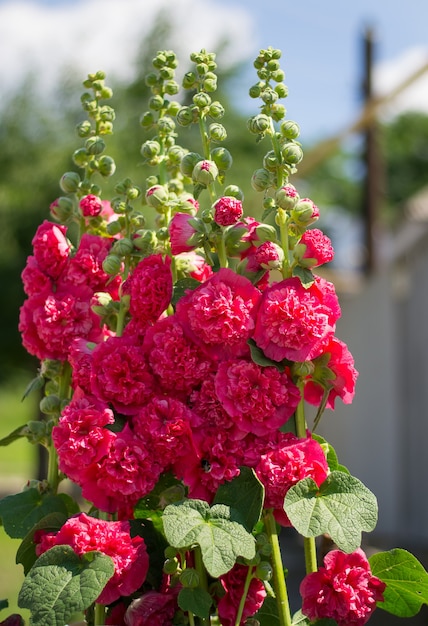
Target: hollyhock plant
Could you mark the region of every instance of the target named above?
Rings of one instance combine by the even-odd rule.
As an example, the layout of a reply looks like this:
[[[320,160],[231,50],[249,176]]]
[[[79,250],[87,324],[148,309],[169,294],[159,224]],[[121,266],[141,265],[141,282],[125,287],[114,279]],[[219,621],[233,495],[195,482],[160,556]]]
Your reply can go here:
[[[59,180],[60,194],[48,207],[51,219],[38,226],[22,276],[25,298],[18,321],[24,348],[41,361],[38,373],[23,394],[39,393],[40,417],[16,428],[0,444],[7,445],[22,437],[47,449],[46,474],[29,480],[21,492],[0,499],[0,522],[7,536],[22,540],[16,557],[25,574],[17,605],[30,611],[30,626],[241,626],[248,625],[291,626],[324,620],[336,626],[363,626],[378,606],[395,615],[412,616],[428,601],[428,573],[412,554],[399,548],[365,557],[360,538],[375,528],[378,513],[376,496],[341,463],[332,445],[317,430],[326,408],[334,410],[339,398],[345,406],[354,398],[357,374],[350,350],[335,334],[341,311],[334,284],[322,276],[322,267],[333,259],[333,243],[315,224],[321,211],[311,198],[301,198],[291,180],[303,156],[297,123],[288,119],[281,100],[287,93],[278,49],[266,48],[255,59],[256,80],[249,95],[261,102],[246,125],[255,142],[269,144],[261,164],[247,178],[256,195],[243,203],[244,191],[233,182],[233,154],[225,147],[224,106],[214,96],[217,86],[215,54],[203,50],[192,54],[180,86],[174,75],[179,61],[172,50],[160,50],[144,83],[150,92],[147,111],[142,111],[138,182],[127,176],[110,186],[102,182],[116,175],[116,161],[106,152],[115,117],[103,71],[87,75],[81,100],[85,118],[76,126],[80,144],[71,157],[77,170],[65,172]],[[287,585],[301,582],[302,608],[292,616]],[[200,134],[200,153],[179,143],[193,124]],[[336,546],[317,567],[321,536]],[[289,540],[304,561],[305,577],[290,559]],[[256,206],[257,216],[243,214],[247,206]],[[22,619],[15,614],[1,623]]]

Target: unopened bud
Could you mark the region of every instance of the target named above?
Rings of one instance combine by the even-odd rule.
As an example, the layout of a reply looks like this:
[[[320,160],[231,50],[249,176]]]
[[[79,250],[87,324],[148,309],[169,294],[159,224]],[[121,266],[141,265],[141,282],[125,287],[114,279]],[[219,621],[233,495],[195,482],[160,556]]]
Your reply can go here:
[[[214,123],[209,126],[208,132],[209,136],[209,138],[213,141],[220,142],[225,141],[227,137],[227,133],[226,129],[222,124],[218,123]]]
[[[303,158],[303,151],[300,145],[295,143],[286,144],[282,149],[281,153],[285,162],[293,165],[298,164]]]
[[[211,105],[212,101],[211,97],[207,93],[203,92],[198,92],[200,93],[196,93],[193,97],[193,102],[198,108],[202,109]]]
[[[90,137],[86,140],[85,147],[88,153],[93,156],[101,154],[105,148],[105,143],[102,138],[98,136],[93,136],[95,137]]]
[[[45,414],[49,415],[58,413],[60,409],[60,398],[55,395],[44,396],[40,402],[40,411]]]
[[[181,572],[179,580],[183,587],[191,588],[195,588],[199,586],[200,577],[198,573],[195,569],[191,568],[186,568]]]
[[[147,190],[145,196],[146,201],[148,205],[156,209],[164,206],[168,202],[169,196],[168,191],[166,187],[162,185],[154,185]]]
[[[112,249],[112,253],[122,256],[130,254],[133,250],[133,244],[131,240],[127,238],[123,238],[118,240],[113,244]]]
[[[242,190],[236,185],[230,185],[227,186],[224,190],[224,195],[227,196],[232,196],[242,201],[244,200],[244,194]]]
[[[92,126],[89,120],[85,120],[78,124],[76,128],[78,136],[82,138],[85,138],[89,136],[92,130]]]
[[[122,266],[122,262],[119,256],[113,254],[109,254],[104,260],[102,264],[103,269],[106,274],[114,276],[114,275],[118,274]]]
[[[222,106],[220,102],[216,101],[212,102],[209,108],[209,112],[208,113],[211,118],[216,119],[221,119],[224,115],[225,111],[223,106]]]
[[[271,564],[267,561],[261,561],[257,566],[255,573],[255,576],[260,580],[267,581],[271,580],[273,574],[273,570]]]
[[[297,139],[300,134],[300,130],[299,126],[296,122],[289,120],[282,122],[280,127],[280,131],[282,136],[288,139],[293,140]]]
[[[195,166],[198,162],[203,160],[203,157],[199,154],[194,152],[190,152],[185,154],[181,161],[180,168],[181,173],[185,176],[191,177]]]
[[[271,176],[269,171],[264,168],[260,168],[255,171],[252,176],[251,181],[252,188],[256,191],[263,191],[267,189],[271,184]]]
[[[67,172],[63,174],[60,180],[60,186],[62,190],[66,193],[72,193],[76,192],[79,186],[80,181],[80,177],[77,173],[73,172]]]
[[[249,119],[247,124],[250,131],[255,134],[261,134],[266,132],[270,128],[271,124],[270,119],[267,115],[263,114],[259,114]]]
[[[214,162],[217,166],[219,170],[224,171],[228,170],[232,166],[233,160],[231,153],[225,148],[221,146],[213,149],[211,153],[211,156]]]
[[[102,155],[99,160],[98,170],[100,174],[104,177],[110,177],[115,173],[116,169],[116,165],[114,159],[111,157],[106,155]]]
[[[194,168],[192,173],[192,177],[195,182],[207,186],[215,181],[219,173],[217,165],[214,161],[206,160],[202,160],[197,163]]]
[[[155,157],[161,152],[161,147],[158,141],[150,140],[143,143],[141,147],[140,152],[144,159],[149,160],[153,159]]]
[[[275,199],[279,207],[285,210],[291,210],[296,205],[300,198],[298,193],[295,187],[290,184],[286,184],[278,190],[275,195]]]
[[[184,127],[188,126],[193,123],[194,119],[194,116],[193,111],[190,107],[186,106],[184,106],[180,108],[180,109],[177,113],[176,118],[179,125]]]

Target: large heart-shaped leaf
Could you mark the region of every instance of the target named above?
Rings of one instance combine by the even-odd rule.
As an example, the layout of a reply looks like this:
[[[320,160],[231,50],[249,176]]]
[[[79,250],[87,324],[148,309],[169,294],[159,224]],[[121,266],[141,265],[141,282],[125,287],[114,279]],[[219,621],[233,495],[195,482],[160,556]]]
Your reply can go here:
[[[411,617],[417,614],[423,604],[428,604],[428,574],[416,557],[405,550],[396,548],[386,552],[376,553],[369,558],[372,573],[387,584],[384,594],[384,602],[378,604],[379,607],[392,614],[402,617]]]
[[[163,514],[163,522],[165,535],[170,545],[178,549],[189,548],[196,545],[200,546],[203,562],[209,574],[216,578],[228,572],[234,565],[238,555],[251,560],[255,555],[255,539],[245,528],[242,524],[232,520],[230,507],[222,504],[217,504],[210,508],[206,502],[201,500],[189,500],[179,504],[174,504],[166,507]]]
[[[252,532],[254,527],[260,518],[263,507],[264,497],[264,487],[255,474],[254,470],[246,467],[241,467],[239,475],[231,481],[223,483],[218,489],[214,499],[214,504],[224,504],[230,506],[232,515],[236,510],[240,520],[248,532]]]
[[[18,606],[31,610],[31,626],[64,626],[73,614],[86,610],[98,597],[108,581],[114,573],[114,565],[112,560],[109,556],[96,552],[89,552],[79,557],[70,546],[55,546],[39,557],[27,576],[21,589],[18,599]]]
[[[292,524],[300,534],[306,537],[315,537],[327,533],[342,551],[352,552],[360,546],[362,531],[370,532],[375,528],[377,521],[377,500],[373,493],[357,479],[349,474],[338,471],[333,471],[319,488],[311,478],[305,478],[288,490],[284,504],[284,509]]]

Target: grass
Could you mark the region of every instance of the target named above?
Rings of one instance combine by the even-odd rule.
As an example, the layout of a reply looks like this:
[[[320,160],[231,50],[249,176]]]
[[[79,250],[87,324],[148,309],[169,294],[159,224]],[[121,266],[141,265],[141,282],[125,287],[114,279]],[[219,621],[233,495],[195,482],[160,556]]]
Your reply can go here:
[[[2,497],[21,491],[27,480],[35,475],[36,465],[36,448],[23,438],[5,447],[0,447],[0,493]],[[0,387],[0,439],[4,438],[18,427],[37,417],[37,399],[36,395],[28,397],[25,401],[20,402],[29,380],[28,375],[24,375],[20,378],[12,380]],[[0,613],[0,621],[4,619],[10,614],[19,612],[28,622],[29,612],[18,608],[17,603],[17,595],[24,578],[22,565],[16,565],[15,558],[17,549],[20,544],[20,539],[10,539],[0,526],[0,550],[2,565],[0,569],[0,600],[8,599],[9,607]]]

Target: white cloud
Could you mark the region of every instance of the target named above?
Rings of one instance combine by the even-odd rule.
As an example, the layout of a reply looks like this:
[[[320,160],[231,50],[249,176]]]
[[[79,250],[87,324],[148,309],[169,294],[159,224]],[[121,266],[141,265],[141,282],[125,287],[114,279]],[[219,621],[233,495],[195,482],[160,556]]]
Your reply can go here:
[[[405,111],[420,111],[428,114],[428,47],[416,47],[407,50],[399,56],[393,59],[383,62],[376,66],[374,74],[375,91],[378,96],[384,96],[390,93],[397,88],[413,74],[421,68],[427,66],[426,71],[382,109],[382,116],[389,118],[393,117]]]
[[[35,0],[8,0],[0,5],[0,94],[5,95],[16,89],[29,74],[33,76],[41,92],[51,91],[63,68],[72,68],[74,74],[83,79],[87,74],[101,69],[107,72],[109,78],[128,80],[133,76],[135,58],[141,42],[150,32],[160,10],[165,9],[175,25],[171,40],[163,47],[174,49],[185,63],[190,52],[205,48],[211,52],[224,37],[231,41],[227,55],[235,60],[241,60],[250,54],[254,44],[253,23],[245,10],[234,7],[215,6],[215,0],[151,0],[82,0],[51,6],[42,5]]]

